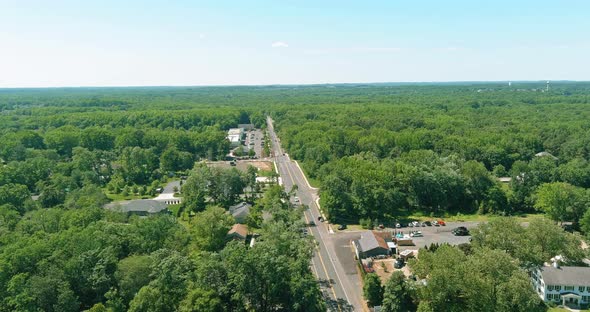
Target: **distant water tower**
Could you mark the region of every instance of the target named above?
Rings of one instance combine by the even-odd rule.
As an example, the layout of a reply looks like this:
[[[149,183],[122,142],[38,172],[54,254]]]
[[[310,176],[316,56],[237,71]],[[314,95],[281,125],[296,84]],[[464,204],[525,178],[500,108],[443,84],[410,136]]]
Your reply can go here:
[[[550,83],[548,80],[546,83],[546,92],[549,92],[549,87]]]

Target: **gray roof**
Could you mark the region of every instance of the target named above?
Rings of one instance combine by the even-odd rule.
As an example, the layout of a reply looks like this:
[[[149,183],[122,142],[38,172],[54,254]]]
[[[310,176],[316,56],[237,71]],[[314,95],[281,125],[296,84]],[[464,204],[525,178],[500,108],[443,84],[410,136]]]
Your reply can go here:
[[[540,268],[541,275],[546,285],[560,285],[583,286],[590,286],[590,267],[567,267],[567,266],[556,268],[551,266]]]
[[[123,212],[138,212],[157,213],[167,208],[166,204],[160,201],[153,200],[147,199],[140,199],[138,200],[123,201],[121,202],[113,203],[107,206],[107,208],[118,211]]]
[[[387,245],[384,239],[376,235],[371,231],[366,231],[361,234],[361,237],[358,241],[361,252],[365,252],[377,248],[382,247],[380,248],[388,249]]]
[[[254,125],[250,123],[251,124],[238,124],[238,128],[242,128],[247,130],[251,130],[254,129]]]
[[[232,215],[236,218],[242,218],[248,216],[250,212],[251,205],[247,203],[243,202],[242,203],[232,206],[229,207],[229,210]]]
[[[541,151],[543,152],[536,153],[535,156],[538,157],[550,157],[554,159],[555,160],[559,159],[550,153],[545,151]]]

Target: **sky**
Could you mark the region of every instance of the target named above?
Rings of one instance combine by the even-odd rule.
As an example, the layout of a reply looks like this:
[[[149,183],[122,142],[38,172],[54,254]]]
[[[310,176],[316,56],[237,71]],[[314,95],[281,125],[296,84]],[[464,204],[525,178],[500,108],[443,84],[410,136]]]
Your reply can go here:
[[[361,1],[303,0],[177,1],[125,0],[80,1],[50,0],[0,0],[0,88],[25,87],[211,85],[309,84],[322,83],[466,81],[590,80],[590,0],[496,0],[492,1],[456,0],[415,0]]]

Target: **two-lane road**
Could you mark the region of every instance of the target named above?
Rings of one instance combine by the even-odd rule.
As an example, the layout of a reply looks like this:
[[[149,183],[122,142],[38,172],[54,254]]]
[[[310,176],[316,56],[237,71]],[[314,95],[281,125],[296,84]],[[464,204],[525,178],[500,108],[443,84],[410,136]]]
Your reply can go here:
[[[363,311],[358,286],[354,280],[359,277],[347,274],[336,255],[333,237],[330,233],[329,226],[317,220],[321,214],[315,200],[318,200],[317,190],[310,187],[305,178],[304,174],[295,162],[291,161],[281,148],[279,139],[274,130],[270,116],[267,121],[269,135],[272,145],[272,150],[277,168],[287,191],[291,190],[293,186],[297,185],[297,194],[302,204],[309,206],[309,210],[305,211],[305,218],[307,222],[314,221],[318,226],[310,226],[311,233],[318,243],[312,262],[312,270],[320,282],[321,288],[325,295],[329,310],[334,311]]]

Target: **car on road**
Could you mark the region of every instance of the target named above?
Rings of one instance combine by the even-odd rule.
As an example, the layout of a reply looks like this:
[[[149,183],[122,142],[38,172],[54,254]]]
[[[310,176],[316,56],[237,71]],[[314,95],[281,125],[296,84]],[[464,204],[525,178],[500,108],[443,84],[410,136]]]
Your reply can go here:
[[[316,226],[316,223],[312,220],[307,224],[310,226]]]
[[[324,218],[321,216],[320,216],[317,218],[319,222],[324,222]]]
[[[339,225],[337,229],[339,230],[343,230],[347,229],[347,226],[344,224],[340,224],[342,225]]]
[[[462,226],[455,228],[452,230],[452,234],[456,236],[465,236],[469,235],[469,231],[466,227]]]

